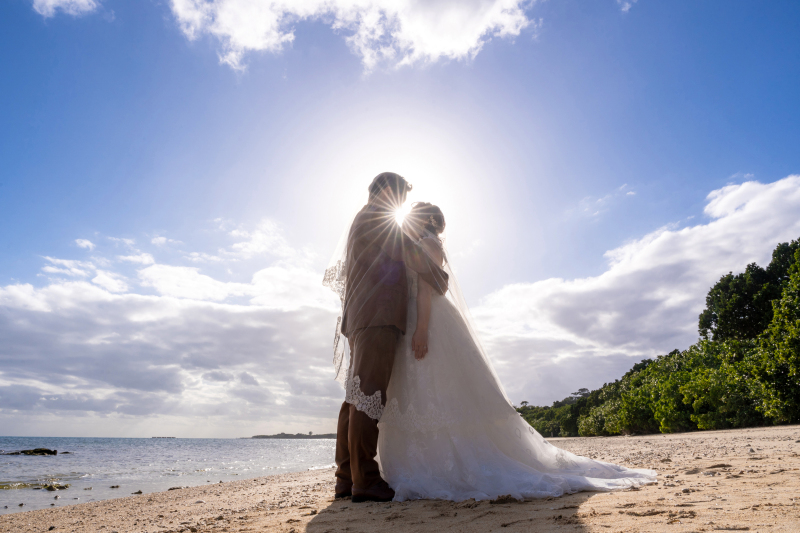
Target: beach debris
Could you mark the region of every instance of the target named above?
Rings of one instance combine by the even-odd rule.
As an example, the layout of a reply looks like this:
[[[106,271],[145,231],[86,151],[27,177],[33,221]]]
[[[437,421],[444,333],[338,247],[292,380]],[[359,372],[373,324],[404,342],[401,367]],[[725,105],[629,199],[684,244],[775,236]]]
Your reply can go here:
[[[505,504],[516,503],[520,503],[524,500],[519,500],[511,495],[502,495],[494,500],[490,500],[489,504]]]
[[[112,489],[116,489],[121,487],[118,485],[113,485],[109,487]]]
[[[92,490],[92,487],[87,487],[82,490]]]
[[[52,450],[45,448],[37,448],[35,449],[25,450],[21,450],[10,452],[6,452],[0,453],[0,455],[19,455],[36,456],[57,455],[57,450]]]
[[[22,507],[24,506],[24,503],[21,503],[17,506]]]
[[[668,512],[664,510],[660,510],[650,509],[645,511],[640,512],[634,511],[619,511],[620,514],[624,514],[632,516],[640,517],[653,516],[663,514]]]
[[[48,531],[52,531],[53,530],[57,528],[54,526],[50,526],[48,529]]]
[[[133,494],[142,494],[144,493],[140,490],[137,491],[132,493]]]
[[[207,503],[203,500],[198,500],[193,503],[197,504],[203,504]]]
[[[54,496],[54,499],[59,499],[60,497],[61,496],[58,495]]]
[[[190,488],[187,486],[175,486],[177,487],[172,487],[168,489],[168,491],[177,490],[188,488]]]

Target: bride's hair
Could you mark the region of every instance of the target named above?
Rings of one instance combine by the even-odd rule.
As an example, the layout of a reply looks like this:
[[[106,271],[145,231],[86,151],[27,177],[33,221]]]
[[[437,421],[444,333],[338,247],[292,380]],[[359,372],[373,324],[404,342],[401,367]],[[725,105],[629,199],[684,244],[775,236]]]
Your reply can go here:
[[[412,206],[406,218],[421,226],[426,230],[438,236],[444,231],[446,225],[444,216],[440,208],[433,204],[425,202],[415,202]]]

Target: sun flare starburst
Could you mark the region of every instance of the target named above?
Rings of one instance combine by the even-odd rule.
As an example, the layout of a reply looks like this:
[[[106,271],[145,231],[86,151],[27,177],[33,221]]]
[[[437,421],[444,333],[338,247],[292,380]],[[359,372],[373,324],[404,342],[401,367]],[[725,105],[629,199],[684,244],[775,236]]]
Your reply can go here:
[[[411,204],[407,202],[407,203],[399,207],[395,211],[395,219],[398,224],[402,226],[406,215],[410,212],[411,208]]]

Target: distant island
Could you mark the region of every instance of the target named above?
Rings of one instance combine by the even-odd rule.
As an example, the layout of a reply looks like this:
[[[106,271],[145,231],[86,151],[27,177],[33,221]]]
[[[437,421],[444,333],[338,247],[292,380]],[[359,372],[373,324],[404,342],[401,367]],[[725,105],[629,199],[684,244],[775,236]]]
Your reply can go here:
[[[294,434],[287,434],[283,432],[275,435],[257,435],[250,438],[257,439],[336,439],[336,434],[314,434],[310,432],[307,434],[298,433],[293,435]]]

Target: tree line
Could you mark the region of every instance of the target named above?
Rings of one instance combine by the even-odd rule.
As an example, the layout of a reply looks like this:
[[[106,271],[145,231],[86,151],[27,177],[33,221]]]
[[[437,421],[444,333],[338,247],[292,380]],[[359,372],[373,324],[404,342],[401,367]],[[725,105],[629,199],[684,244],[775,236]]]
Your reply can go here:
[[[598,436],[736,428],[800,422],[800,239],[776,246],[766,269],[752,262],[742,273],[725,275],[708,291],[705,308],[699,317],[699,341],[684,351],[677,350],[636,364],[621,378],[596,390],[581,389],[563,400],[546,407],[532,406],[525,401],[516,410],[544,437],[571,436]]]

